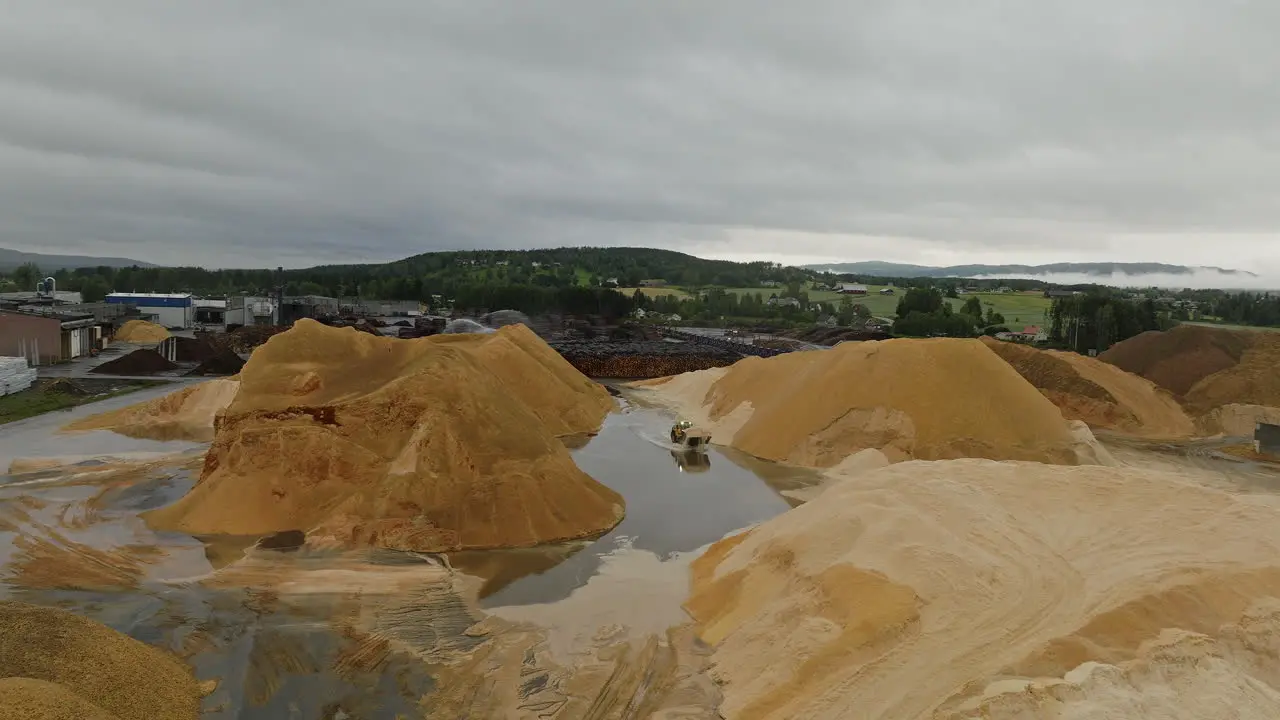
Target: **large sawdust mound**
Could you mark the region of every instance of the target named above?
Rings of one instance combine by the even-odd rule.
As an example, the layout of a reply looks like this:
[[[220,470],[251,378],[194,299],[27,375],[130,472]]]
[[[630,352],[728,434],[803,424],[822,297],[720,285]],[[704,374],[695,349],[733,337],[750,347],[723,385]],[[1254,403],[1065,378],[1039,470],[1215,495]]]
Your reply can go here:
[[[149,343],[158,343],[170,337],[169,331],[161,326],[144,320],[132,320],[123,324],[115,333],[114,339],[119,342],[144,344]]]
[[[1148,331],[1116,344],[1097,357],[1102,361],[1143,377],[1179,396],[1186,395],[1198,382],[1211,375],[1236,365],[1260,334],[1191,325],[1180,325],[1168,331]]]
[[[110,430],[129,437],[160,440],[186,440],[204,442],[212,440],[214,435],[214,423],[216,416],[232,402],[239,389],[238,378],[214,380],[191,385],[163,397],[80,419],[62,427],[64,431]]]
[[[983,337],[986,344],[1060,409],[1066,419],[1083,421],[1091,426],[1148,438],[1185,438],[1195,434],[1194,424],[1173,396],[1148,380],[1096,359],[1072,353],[1045,350]]]
[[[603,387],[580,375],[525,326],[510,326],[491,334],[460,334],[409,340],[380,337],[305,320],[256,350],[240,375],[240,391],[219,420],[199,484],[176,504],[146,514],[152,525],[194,533],[248,535],[301,529],[318,544],[365,545],[424,551],[528,546],[597,535],[615,526],[623,516],[623,498],[580,471],[557,436],[595,431],[615,404]]]
[[[1260,331],[1253,331],[1251,343],[1240,358],[1239,362],[1199,381],[1187,392],[1185,400],[1189,408],[1200,411],[1208,411],[1226,404],[1249,404],[1269,406],[1280,406],[1280,333]]]
[[[199,716],[200,691],[190,671],[172,656],[90,620],[60,609],[4,601],[0,603],[0,678],[28,678],[61,685],[64,694],[71,694],[120,720],[193,720]],[[8,703],[37,703],[36,695],[57,696],[60,691],[20,683],[0,688],[0,709]],[[4,717],[27,717],[20,714],[8,714]]]
[[[946,339],[898,340],[844,344],[831,350],[792,353],[768,359],[747,358],[730,367],[634,384],[712,431],[714,439],[761,458],[811,467],[830,467],[866,448],[880,449],[891,461],[969,457],[1028,460],[1068,464],[1096,461],[1091,447],[1081,442],[1055,406],[979,340]]]
[[[838,481],[818,498],[742,534],[715,544],[693,565],[693,591],[686,607],[697,621],[702,638],[714,646],[713,674],[724,686],[726,718],[1195,717],[1280,717],[1280,668],[1274,649],[1280,641],[1280,499],[1212,490],[1169,472],[1092,466],[1064,467],[1030,463],[957,460],[903,463]]]

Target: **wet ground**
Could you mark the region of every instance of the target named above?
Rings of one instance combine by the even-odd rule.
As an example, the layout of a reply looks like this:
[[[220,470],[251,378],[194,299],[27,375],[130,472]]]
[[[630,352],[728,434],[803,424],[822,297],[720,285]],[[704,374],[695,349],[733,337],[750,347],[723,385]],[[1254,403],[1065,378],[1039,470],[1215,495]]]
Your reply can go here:
[[[275,551],[252,548],[255,538],[202,538],[149,530],[138,514],[180,498],[195,483],[201,445],[142,441],[104,432],[63,435],[56,428],[78,417],[149,399],[173,388],[163,388],[7,426],[0,436],[0,469],[19,458],[61,457],[65,465],[0,477],[0,596],[67,608],[178,654],[193,666],[199,678],[220,681],[205,705],[209,719],[455,717],[642,717],[670,696],[683,707],[712,707],[715,686],[685,665],[698,655],[691,637],[667,632],[686,621],[680,604],[687,595],[687,563],[697,550],[733,531],[782,513],[791,505],[778,491],[817,481],[815,475],[713,448],[703,457],[682,456],[664,440],[671,419],[657,410],[623,404],[595,437],[567,440],[583,470],[622,493],[628,504],[626,520],[599,540],[531,550],[456,554],[446,558],[385,551],[346,552]]]

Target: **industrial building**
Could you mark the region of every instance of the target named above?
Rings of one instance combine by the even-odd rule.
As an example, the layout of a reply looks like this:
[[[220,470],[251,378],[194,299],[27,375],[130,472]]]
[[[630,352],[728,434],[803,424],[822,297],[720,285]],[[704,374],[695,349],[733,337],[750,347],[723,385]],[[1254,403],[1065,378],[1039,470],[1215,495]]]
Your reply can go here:
[[[0,356],[25,357],[33,365],[49,364],[88,355],[90,351],[102,345],[102,330],[92,313],[57,312],[31,313],[0,309]]]
[[[135,306],[143,318],[170,329],[187,329],[192,327],[195,317],[195,302],[191,294],[120,293],[112,293],[106,296],[106,302]]]
[[[1280,455],[1280,425],[1259,422],[1255,424],[1254,451],[1260,454],[1276,456]]]
[[[239,327],[254,325],[274,325],[278,323],[276,304],[266,297],[242,296],[231,296],[226,299],[226,305],[223,315],[223,325],[228,331]]]

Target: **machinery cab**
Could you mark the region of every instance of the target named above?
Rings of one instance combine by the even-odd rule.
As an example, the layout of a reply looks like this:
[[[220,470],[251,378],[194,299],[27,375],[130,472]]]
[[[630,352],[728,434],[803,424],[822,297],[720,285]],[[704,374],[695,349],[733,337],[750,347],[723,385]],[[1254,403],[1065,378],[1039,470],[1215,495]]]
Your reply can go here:
[[[671,442],[682,445],[688,432],[692,427],[692,423],[687,420],[680,420],[671,426],[670,435]]]

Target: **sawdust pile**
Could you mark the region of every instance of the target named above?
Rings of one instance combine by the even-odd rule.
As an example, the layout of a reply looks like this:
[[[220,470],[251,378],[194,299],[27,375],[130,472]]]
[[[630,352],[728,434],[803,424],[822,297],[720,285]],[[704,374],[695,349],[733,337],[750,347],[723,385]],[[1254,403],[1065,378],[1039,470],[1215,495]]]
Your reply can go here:
[[[131,437],[166,441],[170,440],[211,441],[214,435],[214,423],[216,416],[232,402],[240,386],[238,378],[227,378],[193,384],[165,396],[112,411],[86,417],[68,424],[61,429],[68,432],[108,430]]]
[[[902,463],[838,482],[812,502],[714,546],[693,564],[693,592],[686,606],[698,622],[701,636],[715,646],[712,673],[724,685],[726,718],[1221,717],[1227,707],[1238,717],[1276,717],[1280,710],[1280,553],[1280,501],[1273,497],[1227,493],[1194,484],[1179,474],[1148,470],[958,460]]]
[[[118,716],[113,715],[75,694],[63,686],[41,680],[11,677],[0,679],[0,717],[27,720],[119,720]]]
[[[1250,334],[1251,342],[1240,358],[1239,362],[1199,381],[1187,394],[1185,400],[1187,405],[1194,410],[1205,411],[1228,404],[1252,404],[1268,406],[1280,406],[1280,340],[1280,333],[1255,331]]]
[[[189,670],[173,657],[100,624],[60,609],[0,601],[0,678],[28,678],[54,684],[59,687],[21,682],[7,682],[0,690],[0,707],[41,708],[41,704],[76,696],[83,708],[97,708],[103,716],[120,720],[193,720],[199,717],[200,691]],[[5,713],[3,717],[30,717],[23,712]],[[83,717],[50,714],[46,717]]]
[[[633,385],[700,424],[707,424],[717,442],[729,444],[757,457],[799,465],[827,468],[868,447],[881,450],[891,461],[969,457],[1027,460],[1067,464],[1100,461],[1091,443],[1081,441],[1056,407],[980,341],[956,339],[902,340],[845,344],[828,351],[793,353],[767,359],[747,358],[726,369],[696,372],[661,381],[642,381]]]
[[[1098,359],[1145,378],[1179,396],[1186,395],[1198,382],[1211,375],[1236,365],[1259,334],[1191,325],[1180,325],[1168,331],[1148,331],[1116,344],[1099,355]]]
[[[115,333],[114,340],[120,342],[141,344],[158,343],[170,337],[169,331],[160,325],[141,320],[130,320],[123,324]]]
[[[1240,404],[1228,404],[1214,409],[1198,419],[1198,426],[1203,433],[1209,435],[1224,435],[1238,437],[1253,437],[1256,423],[1280,424],[1280,407]]]
[[[1091,426],[1149,438],[1186,438],[1196,433],[1194,424],[1173,396],[1148,380],[1096,359],[1073,353],[1040,350],[1023,345],[983,337],[982,341],[1060,409],[1066,419],[1083,421]]]
[[[423,551],[518,547],[598,535],[617,525],[623,515],[624,499],[579,470],[557,435],[595,431],[615,404],[604,388],[579,374],[525,326],[510,326],[491,334],[444,335],[412,340],[379,337],[305,320],[257,349],[243,370],[238,394],[219,420],[199,484],[176,504],[145,515],[154,526],[199,534],[258,535],[301,528],[315,545],[366,545]]]

